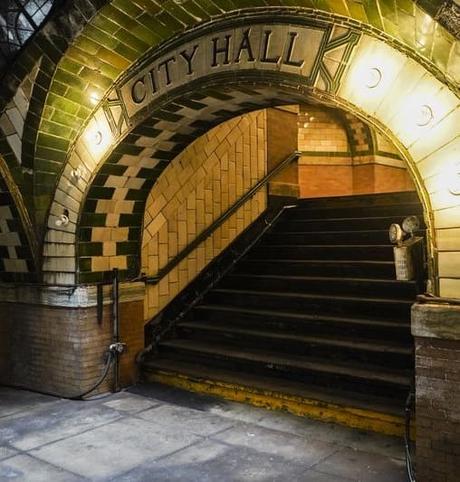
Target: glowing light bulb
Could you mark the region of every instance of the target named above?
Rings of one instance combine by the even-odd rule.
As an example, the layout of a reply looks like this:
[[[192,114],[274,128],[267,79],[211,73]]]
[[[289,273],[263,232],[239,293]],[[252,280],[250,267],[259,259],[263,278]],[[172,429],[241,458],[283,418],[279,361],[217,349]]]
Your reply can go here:
[[[97,105],[99,103],[100,99],[99,95],[95,92],[92,92],[89,97],[90,98],[90,102],[94,105]]]

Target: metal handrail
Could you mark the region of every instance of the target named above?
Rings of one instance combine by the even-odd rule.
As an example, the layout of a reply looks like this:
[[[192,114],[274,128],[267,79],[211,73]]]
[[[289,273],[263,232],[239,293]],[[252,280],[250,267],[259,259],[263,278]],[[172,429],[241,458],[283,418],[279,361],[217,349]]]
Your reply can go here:
[[[209,226],[204,230],[191,242],[185,247],[171,260],[153,276],[147,276],[138,280],[144,280],[146,284],[156,284],[192,252],[204,241],[245,203],[251,198],[277,174],[281,171],[288,165],[300,156],[299,152],[295,151],[268,173],[240,198],[218,218]]]
[[[259,241],[272,226],[276,223],[286,210],[293,208],[296,205],[287,205],[282,207],[270,221],[266,221],[265,227],[245,248],[241,253],[233,259],[229,266],[222,270],[202,292],[196,295],[193,301],[189,303],[173,318],[163,324],[154,326],[152,336],[152,342],[148,345],[136,355],[136,363],[140,365],[148,354],[155,351],[158,344],[163,337],[168,333],[204,298],[205,294],[212,290],[227,273],[231,271],[234,267]]]

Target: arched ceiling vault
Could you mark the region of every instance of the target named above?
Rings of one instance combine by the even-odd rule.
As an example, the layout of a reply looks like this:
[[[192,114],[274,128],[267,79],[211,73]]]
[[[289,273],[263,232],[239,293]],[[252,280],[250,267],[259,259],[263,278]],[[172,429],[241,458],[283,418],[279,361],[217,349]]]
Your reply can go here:
[[[319,53],[324,59],[315,64],[318,68],[309,80],[298,75],[292,83],[298,89],[306,80],[306,97],[312,92],[321,103],[343,106],[374,123],[375,119],[372,96],[364,100],[355,96],[350,68],[355,62],[349,58],[359,38],[359,55],[370,45],[379,44],[379,50],[391,52],[398,69],[402,67],[415,86],[440,101],[436,122],[431,124],[434,140],[420,140],[396,118],[386,118],[386,110],[379,111],[379,127],[391,133],[387,120],[401,137],[401,149],[407,146],[423,168],[425,177],[437,176],[429,155],[436,146],[439,150],[443,142],[456,146],[455,135],[458,126],[454,106],[457,101],[460,74],[459,41],[440,24],[445,21],[445,3],[404,0],[352,0],[348,1],[326,0],[302,0],[297,7],[283,7],[283,1],[249,0],[187,0],[181,3],[171,0],[160,4],[152,0],[113,0],[103,6],[104,0],[99,1],[97,15],[94,10],[90,20],[79,22],[73,42],[64,41],[59,52],[50,47],[50,52],[56,65],[45,79],[44,87],[37,81],[34,91],[41,94],[34,111],[36,126],[36,139],[23,139],[27,144],[28,154],[33,153],[33,166],[23,166],[32,172],[36,230],[47,225],[52,236],[58,236],[58,240],[48,240],[44,249],[51,249],[54,241],[70,247],[67,258],[76,258],[72,247],[79,214],[84,219],[79,202],[90,192],[82,191],[73,199],[73,189],[69,182],[79,144],[73,142],[95,122],[98,114],[112,116],[113,146],[117,145],[123,137],[132,138],[131,129],[150,115],[158,106],[152,105],[149,112],[142,112],[141,117],[131,116],[129,125],[118,125],[112,113],[123,108],[115,85],[121,86],[130,73],[168,49],[179,39],[187,38],[189,32],[199,31],[220,17],[227,21],[240,22],[246,16],[272,16],[273,24],[289,10],[291,24],[304,21],[325,31]],[[62,231],[54,229],[56,218],[68,202],[72,214],[69,229]],[[97,174],[103,150],[87,171],[92,178]],[[51,260],[50,271],[60,258],[53,259],[53,253],[44,253]],[[344,86],[340,84],[340,78],[347,67],[347,80]],[[445,207],[447,201],[438,197],[438,205]],[[171,147],[170,139],[165,140],[167,148],[156,150],[165,151]],[[65,272],[75,272],[75,266],[69,265]],[[174,109],[168,113],[171,119],[176,115]],[[443,130],[437,126],[445,119]],[[326,62],[335,73],[330,75]],[[429,80],[431,90],[423,83]],[[448,226],[441,217],[440,225]]]
[[[66,36],[61,39],[54,38],[59,51],[46,44],[44,50],[51,49],[54,61],[62,54],[60,61],[42,78],[48,92],[42,108],[38,108],[34,120],[38,125],[30,134],[34,147],[34,170],[37,174],[34,187],[37,225],[43,225],[53,189],[69,148],[100,99],[104,97],[116,79],[151,51],[167,40],[192,27],[226,13],[238,11],[243,8],[285,6],[284,0],[194,0],[157,2],[153,0],[113,0],[106,4],[106,0],[99,0],[89,13],[66,23],[74,27],[74,41],[70,44]],[[363,2],[359,0],[342,1],[332,0],[300,0],[297,5],[310,10],[312,15],[319,19],[333,20],[344,25],[357,26],[362,30],[385,39],[397,48],[406,49],[408,54],[417,56],[434,72],[455,88],[460,77],[459,67],[460,43],[434,17],[441,21],[446,15],[442,1],[376,0]]]
[[[104,241],[116,241],[116,250],[111,254],[118,257],[121,277],[132,278],[138,276],[140,268],[140,248],[145,202],[150,191],[165,168],[186,146],[218,124],[241,114],[270,106],[297,103],[305,100],[305,93],[275,85],[238,82],[217,82],[197,92],[190,88],[187,92],[174,94],[155,110],[150,117],[135,128],[114,150],[97,172],[87,193],[78,224],[77,267],[79,282],[103,281],[106,274],[94,266],[93,258],[105,255]],[[45,270],[49,269],[45,259]]]
[[[241,112],[238,99],[230,95],[220,99],[221,105],[209,103],[210,93],[237,85],[249,87],[249,96],[244,102],[252,109],[274,104],[284,89],[290,93],[289,103],[314,101],[333,107],[341,107],[375,125],[397,141],[420,190],[424,189],[425,179],[429,179],[432,195],[424,197],[426,208],[431,198],[435,199],[437,210],[449,209],[449,217],[441,218],[441,227],[454,227],[458,200],[453,190],[446,192],[439,179],[439,168],[451,158],[446,154],[440,164],[432,161],[445,146],[456,150],[458,133],[457,112],[459,97],[427,71],[426,65],[374,36],[362,32],[358,26],[349,27],[305,10],[277,8],[275,12],[265,8],[242,11],[190,30],[186,34],[172,39],[137,64],[134,70],[121,77],[100,104],[70,153],[51,207],[45,244],[43,270],[46,281],[73,282],[77,273],[89,275],[84,281],[96,281],[101,274],[91,265],[91,257],[104,257],[102,228],[123,229],[123,237],[118,232],[115,256],[126,256],[125,276],[137,275],[136,254],[145,197],[166,163],[193,138],[195,126],[206,129],[225,118],[225,111]],[[62,212],[68,212],[70,221],[66,228],[57,223]],[[82,167],[78,182],[73,181],[73,170]],[[198,52],[191,68],[187,60],[194,52]],[[260,85],[262,103],[256,102]],[[153,124],[141,125],[148,119],[153,119]],[[298,49],[292,48],[298,36]]]

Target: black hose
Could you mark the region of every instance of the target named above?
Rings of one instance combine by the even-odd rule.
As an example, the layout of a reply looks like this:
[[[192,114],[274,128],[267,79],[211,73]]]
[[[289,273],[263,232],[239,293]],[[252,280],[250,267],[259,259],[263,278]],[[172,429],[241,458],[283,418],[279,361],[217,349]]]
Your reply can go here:
[[[405,406],[405,435],[404,437],[405,447],[406,467],[407,475],[409,482],[416,482],[414,470],[411,457],[410,446],[410,429],[411,417],[412,401],[414,396],[412,390],[408,395]]]
[[[95,384],[89,389],[82,393],[78,395],[72,396],[62,396],[52,393],[45,391],[18,386],[11,384],[5,384],[1,383],[0,386],[7,387],[13,389],[20,390],[24,390],[45,395],[56,397],[63,399],[76,400],[85,401],[86,399],[84,397],[99,387],[103,382],[106,378],[113,361],[115,357],[115,353],[109,350],[105,366],[103,372],[101,376]]]
[[[72,400],[85,400],[85,396],[97,389],[104,381],[106,378],[113,361],[115,360],[115,355],[113,351],[109,350],[108,353],[106,363],[102,374],[98,380],[91,388],[80,394],[75,396],[69,397],[63,397]]]

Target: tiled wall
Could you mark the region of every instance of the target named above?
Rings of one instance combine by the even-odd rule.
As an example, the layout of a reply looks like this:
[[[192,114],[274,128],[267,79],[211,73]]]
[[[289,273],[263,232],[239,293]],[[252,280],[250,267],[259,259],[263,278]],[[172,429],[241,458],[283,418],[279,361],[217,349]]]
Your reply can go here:
[[[145,212],[142,251],[142,268],[148,275],[152,276],[216,219],[265,174],[267,161],[266,140],[266,111],[257,111],[233,119],[213,129],[185,149],[167,168],[149,195]],[[247,226],[266,208],[266,191],[263,189],[233,215],[204,242],[156,285],[148,287],[145,308],[145,318],[150,319],[161,309]]]
[[[299,113],[298,132],[299,151],[303,154],[299,160],[300,197],[314,197],[414,190],[414,186],[404,163],[393,144],[373,129],[351,114],[314,106],[302,106]]]
[[[34,262],[27,238],[23,227],[21,218],[12,195],[5,180],[0,173],[0,281],[26,281],[30,282],[36,279]]]
[[[59,136],[68,143],[74,136],[79,123],[84,124],[92,109],[90,94],[94,93],[101,99],[107,91],[107,87],[151,48],[159,44],[202,21],[233,10],[268,5],[284,5],[284,2],[265,2],[246,0],[235,3],[226,1],[210,2],[206,1],[184,2],[178,7],[175,2],[164,2],[160,4],[152,1],[133,2],[129,0],[112,0],[91,19],[88,26],[75,39],[58,65],[51,87],[52,94],[47,100],[38,142],[40,147],[47,148],[54,136]],[[459,41],[434,20],[441,13],[443,0],[396,1],[382,0],[365,1],[359,0],[342,1],[334,0],[303,0],[299,2],[287,2],[291,6],[315,8],[314,15],[327,17],[331,13],[340,14],[342,23],[347,19],[369,25],[376,31],[381,31],[409,46],[458,82],[460,76],[458,61],[460,53]],[[85,6],[83,13],[77,16],[74,23],[78,29],[91,16],[86,13],[92,7]],[[63,152],[64,142],[56,148]],[[443,18],[449,18],[449,12],[444,12]],[[429,12],[432,18],[424,14],[424,10]],[[420,48],[422,40],[425,48]]]
[[[4,136],[18,163],[22,163],[22,147],[24,127],[28,111],[33,88],[38,71],[38,65],[36,65],[17,89],[16,93],[11,101],[7,105],[0,117],[0,133]]]
[[[267,149],[268,157],[267,162],[268,170],[270,171],[295,151],[297,151],[298,140],[297,137],[298,130],[297,126],[298,110],[298,105],[290,105],[271,109],[267,109]],[[297,162],[294,162],[272,178],[269,184],[269,191],[270,195],[287,196],[295,198],[299,198],[299,190],[298,167]]]
[[[341,195],[352,194],[352,161],[350,147],[345,129],[340,121],[333,112],[320,107],[308,106],[303,106],[299,112],[298,125],[298,147],[301,154],[299,161],[299,175],[300,197],[308,197]]]
[[[24,227],[16,203],[22,197],[29,209],[32,203],[27,191],[27,185],[26,178],[32,179],[32,171],[25,166],[21,166],[23,157],[23,136],[31,95],[37,72],[36,66],[18,88],[15,95],[0,115],[0,238],[0,281],[33,281],[37,278],[30,245],[25,235]],[[10,189],[14,182],[18,183],[18,194],[15,200]],[[9,186],[6,179],[11,179],[11,186]]]

